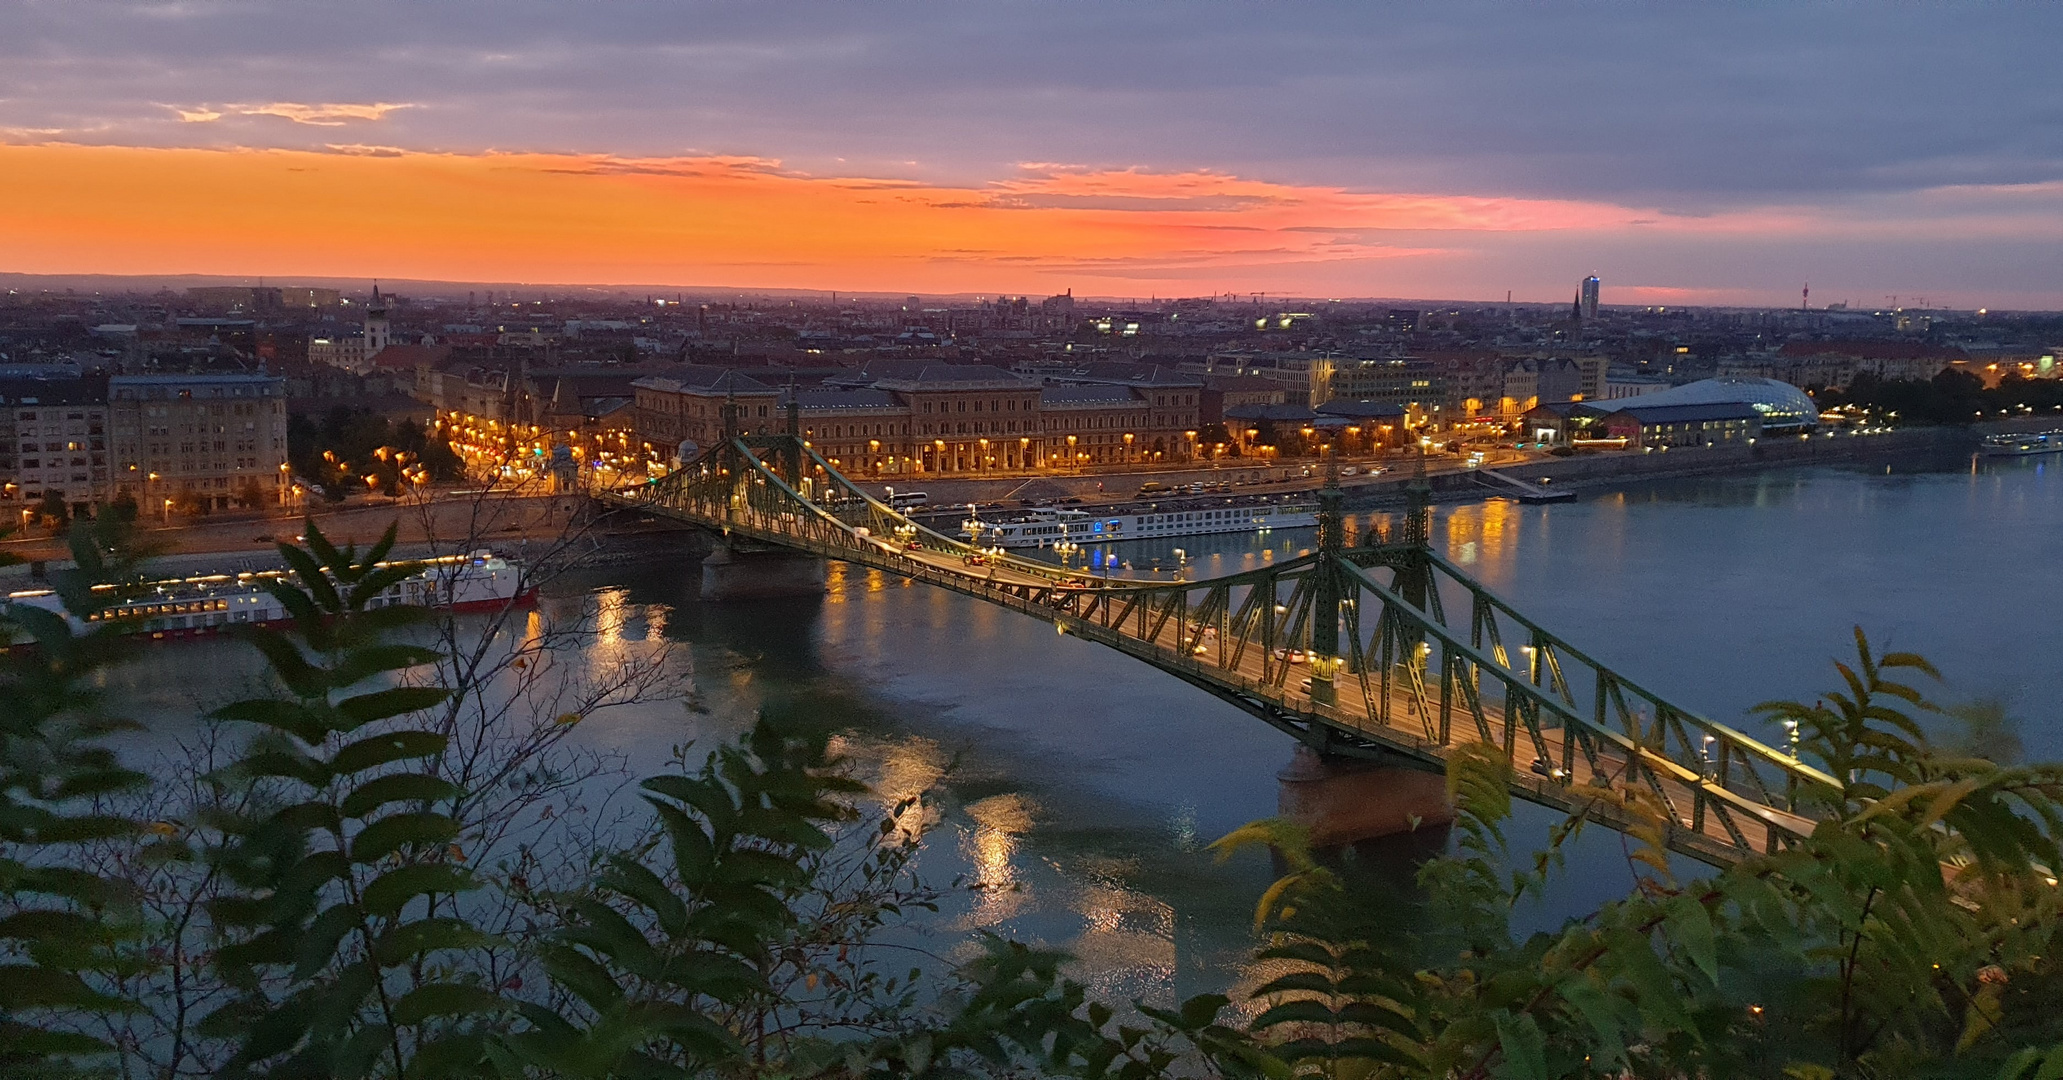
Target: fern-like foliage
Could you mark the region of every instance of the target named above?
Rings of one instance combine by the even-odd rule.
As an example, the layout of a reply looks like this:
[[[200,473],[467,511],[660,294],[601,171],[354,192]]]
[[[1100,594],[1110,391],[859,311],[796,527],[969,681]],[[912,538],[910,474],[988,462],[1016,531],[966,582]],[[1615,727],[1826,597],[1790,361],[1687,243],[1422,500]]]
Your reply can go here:
[[[136,823],[95,809],[94,799],[141,785],[143,776],[122,766],[102,739],[135,725],[105,713],[93,677],[121,656],[121,641],[106,624],[75,634],[71,619],[88,620],[118,594],[93,587],[123,574],[135,557],[130,537],[111,514],[76,523],[70,537],[74,566],[56,581],[65,615],[26,604],[0,605],[0,810],[0,1075],[63,1076],[114,1048],[80,1029],[79,1017],[127,1009],[128,1003],[102,989],[91,976],[117,962],[112,951],[121,935],[133,930],[131,895],[124,882],[104,876],[72,855],[82,845],[135,833]]]
[[[773,995],[772,975],[799,923],[794,903],[809,883],[810,859],[834,842],[827,828],[854,816],[845,800],[866,790],[827,757],[824,735],[800,735],[763,720],[742,743],[712,752],[697,773],[654,776],[640,785],[663,830],[656,852],[613,854],[592,891],[566,898],[561,910],[567,924],[538,949],[545,969],[572,1004],[564,1013],[535,1002],[519,1007],[527,1026],[496,1042],[494,1058],[508,1076],[534,1069],[565,1077],[683,1077],[789,1054],[795,1047],[768,1041],[790,1018]]]
[[[215,819],[222,840],[213,854],[240,892],[215,902],[211,914],[226,937],[216,962],[242,995],[204,1020],[203,1033],[237,1040],[227,1076],[467,1076],[484,1061],[483,1024],[505,1007],[497,992],[438,962],[440,954],[485,944],[454,901],[477,885],[451,844],[458,826],[437,804],[456,795],[449,782],[415,765],[443,750],[443,736],[410,724],[412,715],[443,702],[448,690],[398,683],[397,675],[435,659],[433,651],[395,639],[427,613],[411,607],[370,608],[369,601],[417,568],[381,564],[394,542],[393,529],[364,553],[331,545],[311,520],[306,529],[308,549],[280,546],[295,576],[272,589],[295,619],[291,632],[253,629],[248,638],[265,656],[282,693],[224,706],[214,717],[255,731],[225,782],[256,786],[261,795],[247,812]]]

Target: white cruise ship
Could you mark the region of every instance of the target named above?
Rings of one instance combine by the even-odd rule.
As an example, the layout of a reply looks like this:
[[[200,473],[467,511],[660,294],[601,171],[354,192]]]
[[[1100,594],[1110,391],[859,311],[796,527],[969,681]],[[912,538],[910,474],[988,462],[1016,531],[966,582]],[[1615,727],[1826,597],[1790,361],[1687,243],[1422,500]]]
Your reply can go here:
[[[279,625],[291,618],[267,586],[273,580],[291,577],[285,570],[161,579],[125,590],[119,600],[86,621],[68,614],[55,590],[44,588],[14,591],[0,598],[0,603],[37,607],[64,615],[75,631],[111,622],[119,633],[144,635],[155,640],[212,635],[237,625]],[[447,608],[457,611],[493,610],[534,601],[536,588],[525,584],[519,567],[483,549],[464,556],[447,556],[422,561],[422,571],[393,584],[367,604],[374,608],[402,605]],[[95,591],[114,590],[114,586],[95,586]]]
[[[959,534],[978,546],[1008,548],[1050,548],[1060,544],[1085,545],[1154,538],[1230,533],[1259,533],[1281,528],[1311,527],[1317,525],[1315,505],[1295,502],[1243,501],[1218,499],[1129,508],[1123,512],[1099,514],[1076,508],[1044,508],[983,518],[973,511],[963,523]]]

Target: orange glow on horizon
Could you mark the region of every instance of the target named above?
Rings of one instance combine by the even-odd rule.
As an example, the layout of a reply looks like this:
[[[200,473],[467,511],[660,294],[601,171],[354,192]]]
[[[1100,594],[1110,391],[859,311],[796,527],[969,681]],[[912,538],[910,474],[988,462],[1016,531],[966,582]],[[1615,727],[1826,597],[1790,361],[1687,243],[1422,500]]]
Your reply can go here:
[[[0,145],[0,270],[23,273],[206,274],[941,292],[1187,293],[1299,286],[1366,285],[1376,276],[1404,281],[1418,268],[1477,254],[1491,234],[1749,233],[1807,228],[1805,216],[1766,211],[1684,218],[1605,203],[1354,191],[1282,184],[1210,172],[1164,173],[1027,164],[1013,178],[966,188],[888,179],[809,176],[754,158],[627,159],[595,155],[429,153],[344,145],[331,152],[40,145]],[[294,106],[325,117],[335,106]]]

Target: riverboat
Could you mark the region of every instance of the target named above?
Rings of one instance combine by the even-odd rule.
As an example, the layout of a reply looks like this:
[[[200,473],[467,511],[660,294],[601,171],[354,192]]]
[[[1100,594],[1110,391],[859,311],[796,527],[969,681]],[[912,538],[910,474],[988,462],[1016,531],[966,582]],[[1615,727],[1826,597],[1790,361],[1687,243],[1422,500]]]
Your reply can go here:
[[[1076,508],[1038,508],[1025,512],[984,519],[970,508],[969,517],[962,522],[960,535],[979,546],[1009,548],[1050,548],[1060,544],[1083,545],[1166,537],[1180,537],[1232,533],[1262,533],[1281,528],[1314,527],[1317,523],[1315,506],[1291,501],[1219,499],[1130,507],[1121,512],[1099,514]]]
[[[292,618],[267,585],[290,576],[287,570],[274,570],[165,579],[134,586],[96,586],[96,591],[120,592],[120,599],[84,620],[68,613],[56,591],[46,588],[14,591],[6,595],[5,604],[31,606],[65,615],[75,631],[113,622],[119,633],[145,635],[155,640],[208,636],[241,625],[275,625],[290,622]],[[368,607],[421,606],[462,612],[489,611],[535,602],[536,588],[526,584],[518,566],[485,550],[465,555],[420,560],[423,570],[394,583],[369,601]]]
[[[1998,457],[2029,456],[2063,452],[2063,430],[2053,430],[2048,432],[2024,434],[1992,434],[1984,438],[1981,451],[1984,456]]]

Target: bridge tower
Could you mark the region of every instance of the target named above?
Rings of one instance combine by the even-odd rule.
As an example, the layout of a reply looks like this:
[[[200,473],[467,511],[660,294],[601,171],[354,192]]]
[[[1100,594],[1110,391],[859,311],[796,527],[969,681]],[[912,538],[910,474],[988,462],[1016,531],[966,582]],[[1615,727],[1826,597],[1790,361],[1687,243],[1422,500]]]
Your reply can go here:
[[[826,560],[800,552],[742,542],[731,533],[740,500],[746,494],[751,475],[738,444],[743,431],[733,385],[727,389],[722,418],[724,428],[723,447],[717,458],[723,492],[723,532],[702,563],[701,597],[705,600],[736,600],[818,595],[824,593],[827,575]],[[801,451],[797,407],[791,395],[789,410],[789,438],[781,450],[777,467],[785,465],[791,485],[799,475]]]

